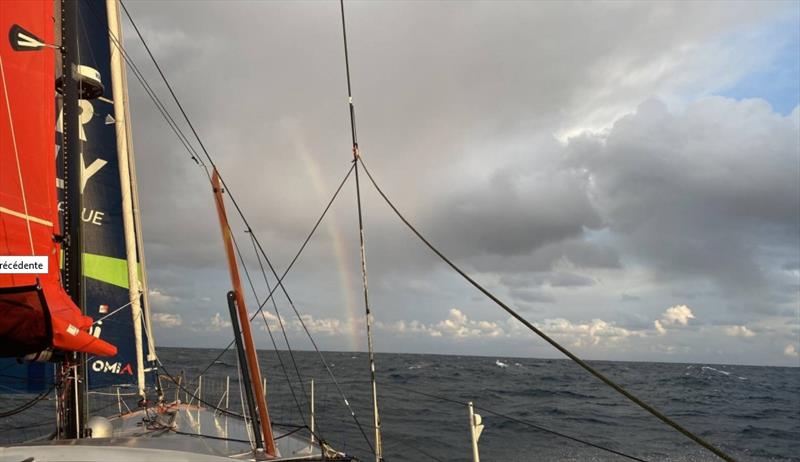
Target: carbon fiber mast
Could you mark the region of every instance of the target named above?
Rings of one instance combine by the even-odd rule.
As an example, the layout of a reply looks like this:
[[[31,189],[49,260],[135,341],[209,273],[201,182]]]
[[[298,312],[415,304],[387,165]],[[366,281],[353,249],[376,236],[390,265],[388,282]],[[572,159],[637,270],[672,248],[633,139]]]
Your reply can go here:
[[[79,52],[78,35],[78,2],[73,0],[60,0],[61,23],[63,102],[62,128],[63,132],[64,212],[64,268],[64,288],[85,315],[85,300],[82,279],[82,256],[83,248],[81,215],[82,205],[80,153],[81,145],[79,134],[79,83],[75,76]],[[87,414],[86,391],[86,354],[70,353],[62,366],[62,379],[65,383],[61,405],[63,412],[61,436],[65,438],[81,438]]]

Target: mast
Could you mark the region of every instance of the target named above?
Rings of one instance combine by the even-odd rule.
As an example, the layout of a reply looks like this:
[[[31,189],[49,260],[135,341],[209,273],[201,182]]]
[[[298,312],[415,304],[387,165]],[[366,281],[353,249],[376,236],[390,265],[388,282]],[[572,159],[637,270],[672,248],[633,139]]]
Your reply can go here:
[[[81,213],[82,208],[81,173],[80,159],[81,153],[81,141],[79,135],[79,84],[75,76],[75,69],[78,63],[79,54],[78,33],[78,1],[61,0],[62,77],[63,81],[63,112],[62,116],[64,176],[64,288],[85,315],[85,300],[82,279],[82,267],[83,251]],[[85,354],[72,353],[65,362],[63,369],[69,375],[65,402],[64,437],[69,438],[80,438],[87,414]]]
[[[277,456],[272,429],[266,403],[264,389],[262,385],[260,370],[252,335],[247,308],[245,302],[235,254],[234,253],[233,240],[225,209],[221,182],[218,172],[214,168],[212,178],[212,185],[221,228],[222,235],[228,262],[236,305],[246,357],[249,375],[245,380],[249,379],[253,390],[254,398],[257,406],[266,453],[270,456]]]
[[[110,61],[117,150],[119,169],[124,235],[126,255],[129,299],[133,324],[137,379],[137,392],[141,398],[145,398],[145,382],[142,337],[142,321],[141,292],[139,283],[137,245],[134,217],[128,145],[128,127],[125,107],[127,103],[123,78],[124,71],[120,49],[110,40]],[[117,0],[107,0],[106,4],[109,32],[115,37],[117,42],[121,42],[121,30],[117,5]]]

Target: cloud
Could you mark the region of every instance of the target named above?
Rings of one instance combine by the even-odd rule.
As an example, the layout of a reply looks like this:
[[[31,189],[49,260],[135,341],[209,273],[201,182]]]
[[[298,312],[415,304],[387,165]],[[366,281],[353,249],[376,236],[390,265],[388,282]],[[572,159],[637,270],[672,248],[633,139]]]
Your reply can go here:
[[[311,334],[336,335],[350,332],[350,327],[349,323],[336,318],[316,318],[310,314],[301,314],[303,324],[295,317],[287,319],[282,315],[280,320],[283,324],[283,328],[289,332],[298,333],[304,332],[303,323]],[[280,330],[281,326],[276,315],[264,310],[262,312],[267,321],[269,328],[272,332],[276,332]],[[267,331],[261,315],[253,321],[256,322],[260,330]]]
[[[179,297],[173,296],[166,293],[161,290],[156,288],[151,288],[153,289],[149,289],[148,294],[150,302],[156,306],[160,307],[165,305],[179,301]]]
[[[667,309],[662,316],[662,320],[666,323],[671,324],[687,325],[689,320],[694,318],[692,311],[687,305],[677,305]]]
[[[786,116],[775,113],[765,101],[759,99],[738,101],[720,97],[708,97],[689,104],[680,112],[671,111],[659,100],[650,100],[640,105],[636,112],[620,119],[603,135],[587,134],[568,140],[568,159],[584,177],[587,191],[621,252],[651,267],[660,281],[684,283],[701,279],[713,283],[736,311],[776,313],[778,303],[773,301],[787,275],[778,270],[788,259],[798,259],[796,236],[800,233],[797,211],[800,207],[800,184],[796,170],[800,113],[799,109]]]
[[[152,318],[158,326],[169,328],[179,327],[183,325],[183,321],[181,315],[177,314],[161,313],[153,313]]]
[[[785,356],[792,358],[796,358],[800,357],[800,351],[799,353],[795,344],[789,344],[785,347],[783,352]]]
[[[657,332],[661,335],[666,334],[667,326],[670,325],[686,326],[689,320],[694,318],[691,308],[685,305],[677,305],[670,307],[661,315],[661,319],[654,321],[654,326]]]
[[[215,312],[208,324],[206,329],[213,332],[219,331],[225,328],[231,327],[231,322],[227,318],[223,318],[221,314]]]
[[[456,307],[449,310],[447,318],[431,324],[426,324],[416,320],[408,321],[397,321],[389,323],[378,322],[375,326],[380,329],[402,335],[415,334],[421,334],[432,337],[440,337],[457,340],[476,339],[493,339],[508,335],[499,322],[491,321],[473,320]]]
[[[634,331],[617,326],[612,323],[599,319],[594,319],[590,322],[586,323],[572,323],[571,321],[562,318],[548,319],[541,323],[535,324],[546,333],[567,339],[573,347],[597,346],[603,344],[616,343],[629,337],[645,335],[642,332]]]
[[[747,338],[754,337],[756,334],[746,326],[742,325],[734,325],[725,328],[725,334],[729,336],[736,337],[740,337]]]
[[[683,323],[660,316],[676,299],[702,308],[703,322],[716,326],[748,326],[761,333],[757,320],[767,315],[776,325],[792,317],[797,307],[798,250],[800,191],[797,162],[800,111],[776,113],[765,101],[713,97],[750,72],[798,64],[773,61],[775,37],[757,33],[796,13],[787,3],[742,2],[723,8],[713,3],[671,3],[559,4],[545,9],[524,2],[454,8],[442,2],[420,9],[406,2],[366,3],[350,7],[352,65],[363,156],[385,191],[417,227],[469,274],[533,313],[541,324],[568,319],[572,332],[587,346],[615,327],[632,332],[675,332],[661,341],[687,341],[676,350],[709,343],[709,338],[691,339]],[[152,42],[169,43],[153,49],[278,272],[288,262],[349,165],[350,146],[336,6],[256,2],[229,9],[209,2],[188,10],[177,4],[138,2],[129,8]],[[130,92],[148,267],[154,303],[211,323],[229,288],[213,203],[205,176],[191,161],[132,79]],[[499,319],[474,320],[478,302],[406,231],[362,182],[371,294],[377,316],[403,314],[382,326],[399,336],[394,349],[405,351],[409,335],[433,340],[423,346],[433,352],[455,337],[458,352],[483,351],[487,339],[514,340],[516,331]],[[355,348],[341,332],[353,332],[350,315],[359,296],[358,275],[358,246],[350,182],[285,282],[293,296],[300,292],[311,329],[326,335],[330,349]],[[230,94],[207,92],[207,81],[222,82],[246,96],[232,104]],[[720,361],[739,361],[739,354],[720,346]],[[231,206],[231,228],[249,244]],[[147,57],[132,43],[128,50],[142,67]],[[242,246],[249,268],[259,268],[248,245]],[[766,359],[774,357],[774,346],[753,346]],[[435,315],[457,305],[461,314]],[[183,340],[199,338],[184,325]],[[251,30],[265,31],[262,40],[253,41]],[[207,342],[230,333],[221,327]],[[297,320],[285,322],[291,333],[298,330]],[[306,44],[306,53],[297,53],[296,43]],[[719,334],[721,344],[735,339]],[[263,60],[242,59],[257,53]]]

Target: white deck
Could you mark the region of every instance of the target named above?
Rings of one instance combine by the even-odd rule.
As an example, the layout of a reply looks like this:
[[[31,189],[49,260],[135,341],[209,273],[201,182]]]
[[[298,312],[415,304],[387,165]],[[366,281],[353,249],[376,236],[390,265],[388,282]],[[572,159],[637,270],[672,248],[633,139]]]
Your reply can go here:
[[[33,457],[36,462],[129,462],[181,461],[218,462],[235,460],[254,460],[247,428],[242,419],[218,414],[205,408],[177,403],[156,413],[154,409],[142,410],[109,419],[114,427],[110,438],[89,438],[70,440],[39,441],[12,447],[0,447],[0,462],[21,462]],[[274,435],[279,457],[268,459],[278,461],[301,460],[322,460],[322,452],[319,446],[310,442],[305,433],[289,434],[292,430],[274,428]]]

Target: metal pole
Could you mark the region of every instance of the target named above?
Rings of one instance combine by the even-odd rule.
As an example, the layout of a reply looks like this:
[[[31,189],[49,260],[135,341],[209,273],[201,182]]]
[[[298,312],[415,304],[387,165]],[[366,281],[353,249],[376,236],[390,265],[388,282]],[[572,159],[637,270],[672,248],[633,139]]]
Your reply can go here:
[[[116,393],[118,401],[118,405],[119,415],[122,415],[122,403],[121,401],[120,390],[118,386],[116,388]]]
[[[310,385],[310,423],[311,439],[311,443],[314,443],[315,439],[314,433],[315,431],[315,394],[314,381],[312,378]]]
[[[229,399],[230,395],[229,391],[230,387],[230,376],[226,376],[226,381],[225,402],[225,409],[228,410],[229,408]]]
[[[474,413],[473,403],[469,401],[468,405],[470,424],[471,443],[473,456],[473,462],[478,462],[480,461],[478,445],[478,440],[483,428],[480,415]]]
[[[127,124],[126,120],[124,82],[122,76],[123,71],[121,51],[114,43],[110,41],[110,58],[112,93],[115,123],[116,141],[121,194],[123,227],[126,256],[129,299],[133,325],[134,343],[137,373],[137,392],[141,398],[145,399],[145,371],[142,336],[142,321],[141,292],[139,283],[137,246],[133,210],[133,203],[131,191],[132,180],[129,165]],[[117,5],[117,0],[107,0],[106,4],[109,32],[113,34],[117,41],[121,40],[121,30]]]
[[[184,372],[183,369],[178,377],[178,378],[177,382],[175,399],[176,403],[180,401],[180,386],[183,381]]]

